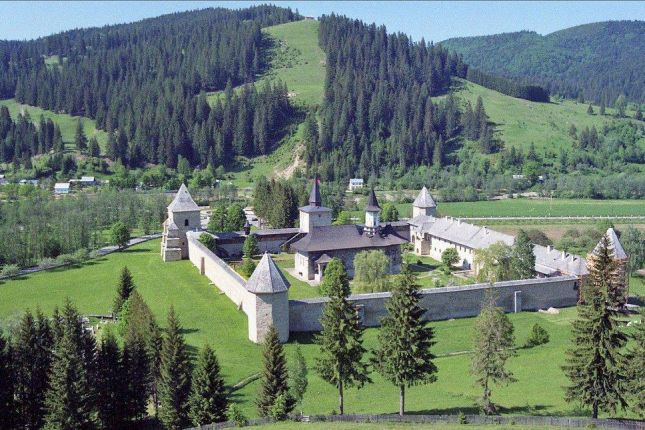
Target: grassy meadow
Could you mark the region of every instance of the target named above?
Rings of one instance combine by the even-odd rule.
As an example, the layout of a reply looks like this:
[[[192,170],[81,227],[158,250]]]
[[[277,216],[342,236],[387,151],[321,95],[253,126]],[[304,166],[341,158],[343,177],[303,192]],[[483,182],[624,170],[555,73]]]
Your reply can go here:
[[[181,320],[191,352],[209,342],[217,352],[227,384],[231,385],[261,370],[261,347],[248,341],[246,317],[187,261],[163,263],[159,255],[159,241],[155,240],[89,262],[79,267],[42,272],[0,283],[0,321],[4,327],[16,322],[24,308],[34,309],[38,306],[49,314],[69,296],[83,314],[109,314],[120,270],[126,264],[131,271],[137,287],[162,325],[169,307],[174,306]],[[571,307],[555,315],[531,312],[510,315],[516,329],[516,345],[523,346],[534,323],[539,323],[550,333],[551,343],[531,349],[519,349],[517,355],[508,362],[517,379],[517,383],[493,389],[493,399],[503,406],[504,413],[515,414],[572,415],[586,414],[563,400],[563,387],[567,382],[560,368],[564,358],[563,352],[569,343],[569,325],[577,312]],[[434,349],[439,370],[436,384],[411,388],[406,396],[410,413],[477,413],[476,400],[480,392],[469,373],[473,318],[433,322],[437,343]],[[335,408],[337,400],[335,389],[320,378],[313,369],[318,350],[311,334],[294,334],[285,349],[290,357],[296,343],[300,344],[309,367],[309,387],[301,409],[307,414],[328,414]],[[346,413],[394,413],[398,406],[398,390],[373,372],[373,383],[361,389],[351,388],[346,391]],[[250,418],[256,416],[254,401],[259,383],[253,382],[235,393],[234,398]],[[376,348],[378,329],[366,329],[365,344],[368,349]]]
[[[41,115],[45,118],[50,119],[60,127],[63,140],[68,149],[75,149],[74,144],[75,133],[78,119],[80,118],[87,138],[96,137],[103,151],[104,151],[107,143],[107,132],[96,129],[96,125],[95,121],[89,118],[69,115],[63,113],[59,113],[28,105],[22,104],[13,99],[7,99],[5,100],[0,100],[0,106],[6,106],[9,110],[11,117],[15,120],[18,115],[22,113],[28,113],[33,121],[37,124]]]
[[[605,124],[615,121],[632,121],[627,119],[619,120],[611,116],[616,112],[608,107],[605,116],[598,115],[599,107],[595,106],[593,115],[587,114],[588,104],[581,104],[571,100],[558,101],[552,99],[551,103],[538,103],[511,97],[464,80],[457,80],[456,95],[464,101],[470,101],[474,107],[478,96],[482,97],[484,107],[490,119],[496,126],[497,136],[505,142],[506,147],[515,146],[527,150],[532,142],[541,154],[546,150],[557,154],[561,148],[570,148],[575,140],[569,135],[569,130],[572,124],[576,126],[579,133],[583,128],[595,126],[600,131]],[[645,139],[641,139],[642,145],[645,149]],[[627,114],[632,116],[633,112]]]

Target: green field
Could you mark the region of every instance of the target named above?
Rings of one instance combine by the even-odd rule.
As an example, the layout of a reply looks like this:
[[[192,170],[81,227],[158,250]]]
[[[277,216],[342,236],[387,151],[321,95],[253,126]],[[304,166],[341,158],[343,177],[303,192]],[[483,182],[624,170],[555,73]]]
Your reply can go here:
[[[299,429],[305,426],[310,430],[324,430],[328,429],[339,430],[406,430],[410,429],[431,430],[466,430],[470,429],[487,430],[504,429],[511,428],[519,430],[544,430],[556,428],[545,426],[535,426],[513,425],[512,427],[501,425],[477,425],[443,424],[439,423],[435,424],[407,423],[361,423],[339,422],[313,422],[305,424],[297,422],[282,422],[259,426],[258,428],[270,430],[286,430]]]
[[[96,125],[94,120],[84,117],[72,116],[67,114],[55,112],[28,105],[21,104],[12,99],[5,100],[0,100],[0,106],[6,106],[9,110],[10,114],[14,120],[21,113],[29,113],[31,120],[37,124],[41,115],[52,120],[55,123],[59,125],[63,139],[69,149],[73,149],[74,138],[78,119],[80,118],[84,127],[84,131],[88,139],[95,135],[103,151],[107,143],[107,132],[96,129]]]
[[[592,115],[587,114],[588,104],[580,104],[570,100],[558,101],[553,100],[549,103],[538,103],[511,97],[467,81],[458,80],[457,96],[463,100],[469,100],[474,106],[478,96],[482,97],[484,107],[490,119],[496,126],[497,136],[505,142],[506,147],[515,146],[527,150],[532,142],[541,154],[547,149],[556,154],[563,148],[570,148],[574,139],[568,135],[570,127],[573,123],[579,131],[585,128],[594,126],[600,131],[604,125],[614,121],[633,121],[628,119],[619,120],[607,115],[615,113],[613,109],[606,109],[607,116],[601,116],[597,113],[599,108],[595,107],[596,114]],[[641,139],[642,145],[645,149],[645,139]]]
[[[159,256],[159,241],[152,241],[87,263],[78,268],[52,270],[0,283],[0,321],[6,326],[14,323],[24,309],[39,306],[48,314],[69,296],[83,314],[109,313],[120,269],[127,264],[133,274],[137,287],[161,323],[165,326],[165,315],[172,303],[175,307],[185,330],[186,340],[192,348],[211,343],[219,356],[226,382],[231,385],[259,371],[261,366],[261,348],[247,340],[246,317],[187,261],[163,263]],[[563,362],[563,352],[569,341],[569,324],[575,316],[575,309],[564,309],[557,315],[524,312],[510,316],[515,325],[518,346],[524,343],[533,324],[538,322],[550,333],[550,344],[527,350],[521,349],[509,363],[519,382],[506,387],[494,388],[493,399],[502,405],[506,414],[578,415],[582,412],[563,401],[563,390],[566,380],[559,367]],[[439,370],[438,381],[430,386],[414,387],[408,392],[408,411],[419,413],[477,413],[475,403],[479,391],[468,372],[473,318],[433,322],[437,338],[436,353]],[[373,373],[373,383],[360,390],[347,389],[346,406],[347,413],[394,413],[398,408],[398,390]],[[301,409],[307,414],[329,414],[336,406],[336,390],[310,370],[310,385]],[[288,355],[292,352],[296,341],[300,343],[309,366],[313,366],[318,349],[310,335],[294,335],[286,347]],[[253,401],[259,385],[255,381],[234,394],[247,416],[256,416]],[[368,329],[365,333],[366,347],[376,347],[377,329]]]

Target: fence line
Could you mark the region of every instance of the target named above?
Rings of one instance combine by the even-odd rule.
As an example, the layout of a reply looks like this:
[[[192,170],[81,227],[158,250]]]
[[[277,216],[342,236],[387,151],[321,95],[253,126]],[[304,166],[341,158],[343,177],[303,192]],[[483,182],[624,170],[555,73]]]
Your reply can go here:
[[[587,428],[592,427],[605,429],[628,430],[641,430],[645,425],[643,421],[623,419],[595,419],[579,417],[533,416],[507,416],[463,415],[467,424],[494,425],[524,425],[575,428]],[[302,427],[306,426],[305,422],[340,422],[363,423],[432,423],[459,424],[461,419],[459,415],[406,415],[402,417],[398,415],[329,415],[301,416],[293,415],[292,420],[303,422]],[[229,422],[211,424],[198,427],[194,427],[184,430],[213,430],[237,427],[237,423]],[[272,421],[267,418],[246,420],[246,426],[258,426],[267,424]]]

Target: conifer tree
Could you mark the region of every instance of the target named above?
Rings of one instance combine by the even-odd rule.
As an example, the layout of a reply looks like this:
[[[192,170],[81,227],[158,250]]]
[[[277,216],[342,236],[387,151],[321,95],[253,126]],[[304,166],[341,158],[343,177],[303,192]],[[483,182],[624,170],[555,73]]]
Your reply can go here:
[[[405,409],[405,388],[421,384],[427,384],[436,381],[436,375],[437,369],[433,361],[435,357],[430,350],[435,343],[433,329],[422,319],[425,311],[419,306],[420,298],[418,287],[415,283],[414,276],[405,268],[397,280],[390,299],[386,303],[387,314],[382,320],[378,337],[380,345],[375,353],[375,367],[385,378],[399,388],[400,401],[399,406],[399,414],[403,416]]]
[[[511,269],[513,279],[526,279],[534,277],[535,256],[533,250],[533,246],[527,233],[522,229],[520,229],[511,250]]]
[[[289,388],[291,396],[296,403],[301,403],[307,390],[308,382],[307,376],[308,370],[300,345],[296,345],[292,361],[289,368]]]
[[[84,132],[82,121],[79,119],[77,123],[75,134],[75,143],[76,149],[80,151],[84,151],[87,147],[87,139]]]
[[[125,339],[122,356],[122,363],[123,373],[125,377],[123,390],[124,402],[124,421],[132,423],[139,421],[145,417],[150,391],[150,367],[149,358],[143,341],[140,337],[130,336]]]
[[[108,327],[101,338],[100,346],[97,355],[97,378],[94,382],[102,396],[97,403],[97,409],[98,421],[101,428],[106,429],[111,429],[122,428],[126,423],[125,408],[128,393],[124,389],[127,385],[127,380],[124,379],[125,373],[122,364],[122,354],[116,339],[112,332]]]
[[[593,108],[591,104],[588,105],[587,114],[592,115],[594,114],[594,112]]]
[[[113,311],[113,315],[118,317],[121,311],[124,304],[129,298],[133,291],[134,291],[135,287],[131,273],[127,267],[128,266],[124,266],[121,272],[118,286],[117,287],[117,294],[114,301]]]
[[[599,112],[600,115],[603,116],[605,115],[606,108],[604,98],[603,98],[600,105]]]
[[[26,311],[18,327],[13,347],[14,361],[16,404],[18,422],[21,427],[29,429],[36,429],[42,426],[45,412],[44,407],[45,394],[48,382],[53,340],[50,325],[39,309],[35,320],[30,312]]]
[[[191,373],[189,357],[184,338],[181,332],[182,328],[172,305],[168,314],[166,334],[163,340],[161,356],[161,375],[159,387],[160,409],[160,420],[167,429],[174,430],[182,428],[188,421],[188,399],[190,392]]]
[[[637,321],[635,330],[631,335],[632,342],[629,350],[626,356],[628,384],[627,385],[627,391],[629,394],[630,402],[633,412],[641,417],[645,417],[645,306],[641,306],[640,311],[639,320]]]
[[[17,418],[16,406],[14,400],[14,378],[15,374],[13,368],[13,356],[10,343],[4,336],[0,329],[0,419],[0,429],[10,429],[15,428],[15,424],[14,418]]]
[[[264,340],[263,355],[263,369],[260,388],[256,402],[260,416],[269,416],[279,396],[283,396],[286,400],[282,414],[287,414],[293,409],[295,403],[289,392],[287,363],[282,344],[280,343],[277,331],[273,325],[269,329]]]
[[[335,257],[326,267],[324,275],[330,300],[325,306],[321,320],[322,332],[314,339],[320,347],[320,354],[316,362],[316,370],[323,379],[338,388],[339,402],[339,414],[344,414],[344,388],[354,386],[360,388],[366,383],[371,382],[368,373],[368,365],[362,360],[366,351],[363,345],[363,330],[357,310],[347,299],[350,293],[349,283],[346,272],[341,261]]]
[[[88,374],[88,365],[91,365],[94,359],[90,346],[91,342],[86,339],[89,335],[85,333],[77,310],[68,300],[63,308],[60,324],[61,336],[56,341],[53,354],[50,382],[45,401],[47,412],[45,419],[45,430],[61,430],[88,429],[92,428],[93,394],[90,378]]]
[[[191,392],[189,399],[190,413],[190,418],[194,426],[198,426],[218,422],[226,421],[227,417],[228,401],[228,393],[221,375],[220,367],[216,356],[214,352],[208,344],[202,350],[193,373]]]
[[[246,258],[252,258],[259,253],[259,247],[258,249],[257,239],[255,234],[249,234],[245,239],[243,246],[243,253]]]
[[[496,408],[490,398],[491,391],[489,386],[493,383],[508,383],[516,381],[512,373],[505,368],[506,361],[514,354],[514,342],[513,325],[501,308],[497,307],[495,295],[490,289],[486,294],[480,313],[475,322],[473,339],[474,353],[472,357],[472,364],[471,373],[475,376],[477,384],[481,386],[483,391],[481,401],[482,411],[487,414],[496,413]]]
[[[89,149],[88,149],[90,157],[99,157],[100,155],[100,147],[98,141],[94,135],[89,141]]]
[[[589,259],[587,265],[589,273],[583,289],[582,302],[578,304],[578,317],[573,323],[572,333],[573,337],[571,346],[567,351],[567,359],[563,369],[571,384],[566,389],[565,399],[569,402],[575,401],[592,408],[592,418],[598,418],[599,411],[615,412],[617,407],[625,408],[625,375],[622,366],[624,359],[621,350],[626,342],[626,335],[619,330],[621,323],[613,292],[616,263],[610,255],[608,238],[605,234],[601,240],[593,258]]]

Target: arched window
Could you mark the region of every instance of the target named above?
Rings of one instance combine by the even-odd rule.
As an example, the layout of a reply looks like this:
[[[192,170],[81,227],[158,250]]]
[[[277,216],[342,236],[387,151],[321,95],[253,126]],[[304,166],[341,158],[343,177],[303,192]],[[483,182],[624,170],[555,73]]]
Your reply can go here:
[[[190,220],[186,219],[184,224],[185,226],[189,226],[189,221]]]

